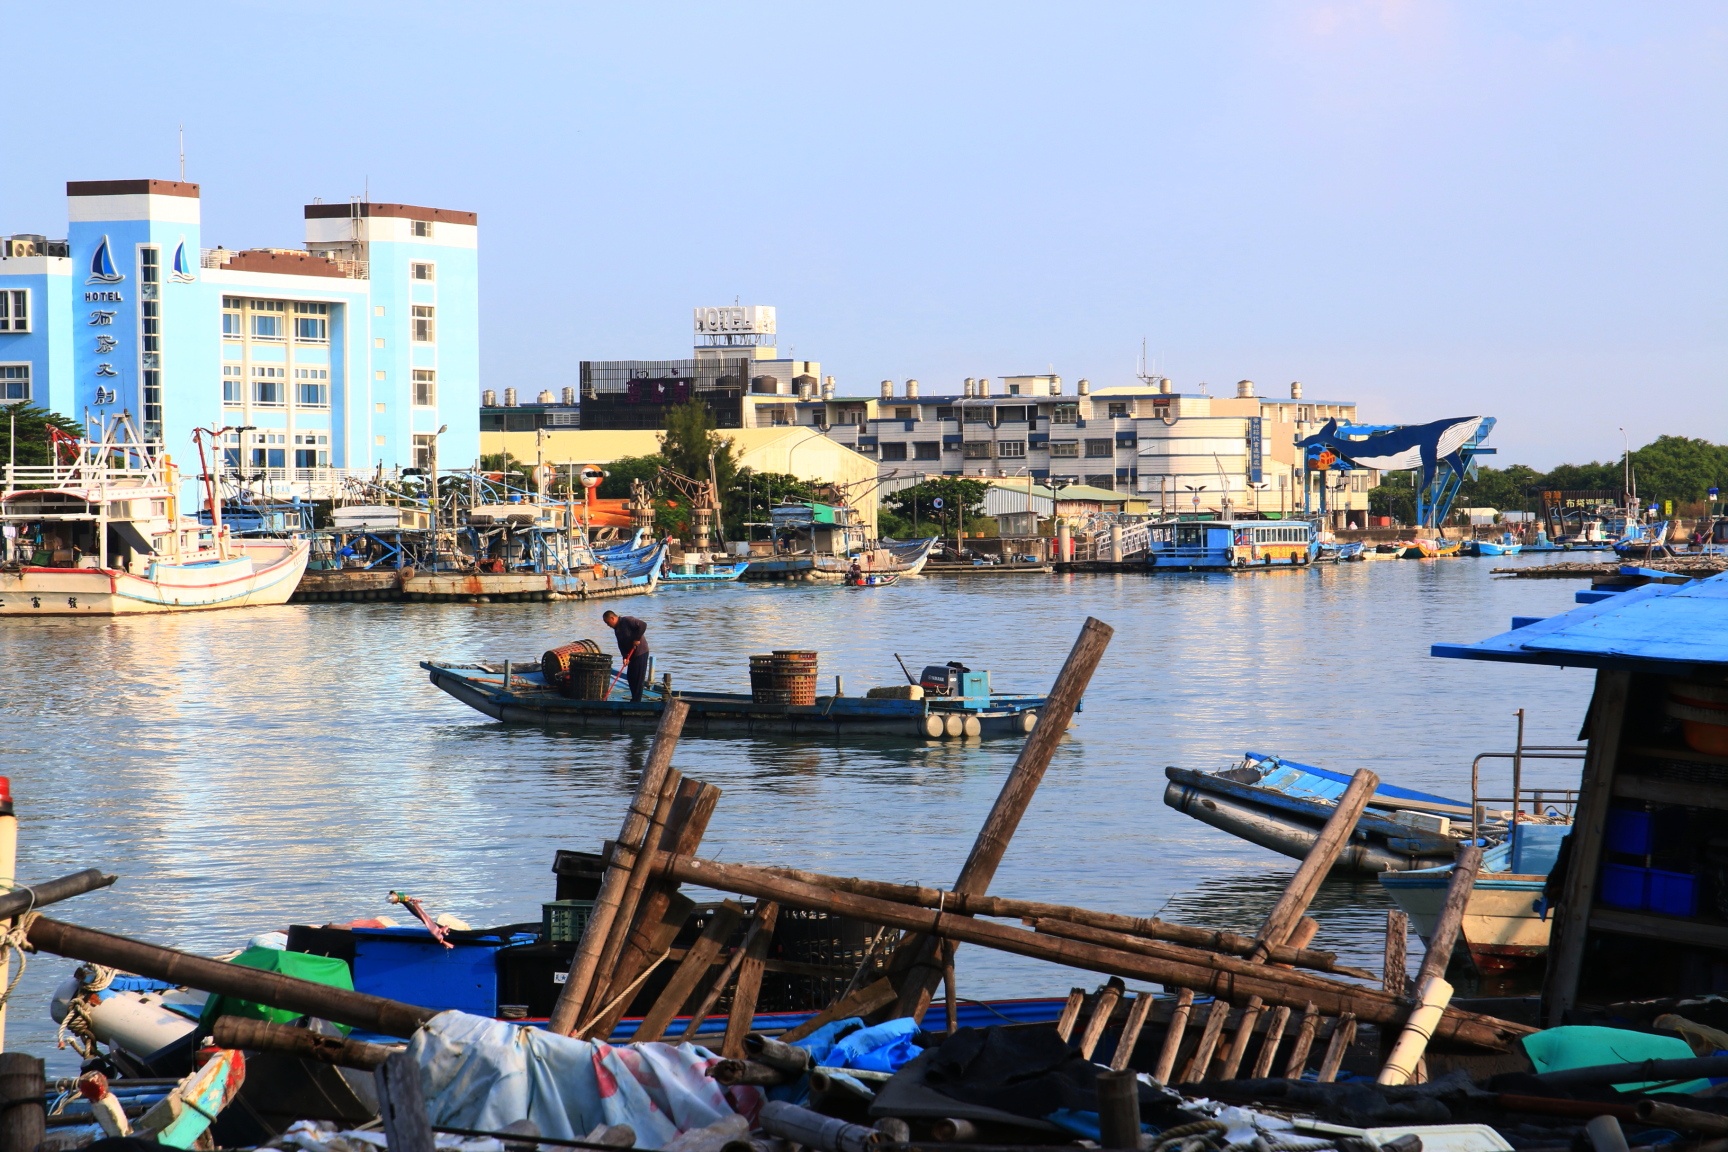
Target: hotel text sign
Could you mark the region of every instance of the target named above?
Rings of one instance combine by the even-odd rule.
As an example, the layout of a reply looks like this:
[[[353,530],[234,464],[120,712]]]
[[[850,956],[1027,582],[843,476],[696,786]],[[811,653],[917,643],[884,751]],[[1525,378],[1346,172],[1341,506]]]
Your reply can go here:
[[[725,307],[694,308],[694,332],[702,335],[735,334],[773,335],[776,331],[776,309],[772,306],[725,306]]]

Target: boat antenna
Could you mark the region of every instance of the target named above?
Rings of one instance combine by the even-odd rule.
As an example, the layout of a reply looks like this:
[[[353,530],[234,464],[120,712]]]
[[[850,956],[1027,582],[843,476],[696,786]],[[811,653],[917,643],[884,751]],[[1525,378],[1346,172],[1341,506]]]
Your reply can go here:
[[[894,653],[894,657],[899,663],[902,670],[907,679],[909,684],[916,684],[917,682],[912,676],[906,667],[903,660],[898,653]]]

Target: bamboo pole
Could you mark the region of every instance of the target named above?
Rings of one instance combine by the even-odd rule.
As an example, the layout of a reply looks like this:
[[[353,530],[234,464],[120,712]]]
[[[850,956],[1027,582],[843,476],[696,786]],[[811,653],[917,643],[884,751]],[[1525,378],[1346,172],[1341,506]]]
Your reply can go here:
[[[668,918],[668,912],[681,897],[676,883],[657,877],[650,881],[640,903],[637,919],[614,968],[609,992],[627,986],[671,944],[655,927]],[[659,847],[663,850],[691,854],[699,847],[721,793],[719,787],[685,777],[679,789],[679,794],[662,834]],[[604,1017],[595,1031],[597,1035],[609,1035],[628,1008],[627,1002]]]
[[[763,964],[780,908],[775,902],[767,901],[758,905],[749,938],[741,949],[743,960],[739,968],[721,1055],[733,1059],[743,1059],[746,1054],[744,1039],[752,1029],[763,971]]]
[[[1285,1005],[1274,1009],[1262,1042],[1262,1046],[1251,1074],[1255,1078],[1264,1078],[1270,1075],[1277,1051],[1287,1027],[1292,1011],[1289,1006]]]
[[[1112,978],[1097,994],[1091,1015],[1081,1037],[1078,1051],[1084,1059],[1090,1060],[1116,1006],[1125,990],[1122,980]]]
[[[1117,1043],[1110,1065],[1111,1070],[1120,1071],[1127,1069],[1146,1021],[1154,1004],[1154,995],[1149,992],[1141,992],[1135,996]]]
[[[667,1027],[678,1014],[714,961],[720,950],[735,930],[745,911],[742,905],[729,900],[724,902],[686,954],[672,978],[643,1019],[634,1036],[634,1041],[653,1041],[661,1039]]]
[[[1204,1080],[1231,1009],[1230,1005],[1222,999],[1215,998],[1211,1004],[1197,1049],[1185,1067],[1182,1083],[1192,1083]]]
[[[956,982],[955,959],[956,946],[952,940],[943,940],[943,982],[945,997],[945,1025],[947,1034],[951,1036],[958,1031],[958,1002]]]
[[[281,1052],[323,1063],[369,1071],[383,1063],[396,1049],[389,1046],[322,1034],[303,1028],[263,1020],[232,1016],[221,1016],[214,1022],[212,1031],[215,1045],[220,1048]]]
[[[592,987],[598,974],[598,964],[625,889],[630,881],[631,870],[618,862],[618,852],[608,868],[570,969],[547,1026],[553,1034],[568,1035],[580,1021],[583,1006],[591,999]],[[681,729],[688,713],[688,704],[676,698],[666,702],[639,785],[622,823],[617,843],[621,849],[635,849],[641,846],[660,794]]]
[[[1354,1039],[1357,1027],[1355,1015],[1347,1012],[1340,1015],[1335,1024],[1333,1032],[1317,1076],[1318,1082],[1326,1083],[1334,1082],[1348,1048]]]
[[[1036,933],[1068,939],[1133,953],[1201,966],[1222,972],[1252,976],[1270,975],[1264,968],[1244,959],[1223,956],[1164,942],[1132,937],[1062,921],[1037,920],[1033,926]],[[1356,991],[1357,987],[1306,972],[1277,968],[1276,978],[1290,985],[1323,989]]]
[[[1283,943],[1302,916],[1353,834],[1360,816],[1372,797],[1379,782],[1378,775],[1367,769],[1359,769],[1354,775],[1287,888],[1266,918],[1257,934],[1257,940],[1273,944]]]
[[[1255,938],[1148,918],[1129,916],[1049,903],[985,895],[969,895],[933,888],[838,876],[784,867],[769,867],[767,871],[798,882],[853,894],[959,914],[1028,920],[1046,918],[1181,944],[1208,951],[1248,957],[1258,947]],[[1270,961],[1373,980],[1376,974],[1338,964],[1334,953],[1280,945],[1267,945],[1264,950]]]
[[[1401,1085],[1410,1083],[1424,1057],[1433,1022],[1439,1019],[1452,995],[1453,987],[1441,978],[1431,978],[1420,986],[1417,1007],[1404,1027],[1377,1080],[1381,1085]]]
[[[27,928],[27,939],[35,949],[213,993],[226,995],[391,1036],[409,1037],[436,1014],[433,1010],[280,974],[226,963],[38,916]]]
[[[1317,1006],[1311,1002],[1305,1006],[1294,1044],[1283,1073],[1285,1079],[1299,1079],[1306,1070],[1307,1062],[1317,1031],[1320,1017]]]
[[[955,883],[954,891],[968,895],[986,892],[1016,830],[1070,724],[1075,709],[1112,636],[1113,628],[1089,616],[1083,626],[1023,747],[977,837]],[[931,963],[932,945],[928,938],[915,937],[901,945],[901,950],[911,950],[912,962],[900,980],[899,1015],[921,1019],[941,971]]]
[[[1220,1074],[1222,1079],[1231,1079],[1235,1077],[1244,1058],[1255,1028],[1264,1010],[1264,1003],[1261,997],[1255,996],[1250,998],[1243,1010],[1241,1020]],[[1286,944],[1295,948],[1305,947],[1318,931],[1319,925],[1313,918],[1305,915],[1294,926]],[[1261,959],[1257,955],[1253,961]]]
[[[655,854],[679,791],[682,775],[676,768],[668,768],[646,830],[641,840],[642,848],[635,855],[596,966],[596,973],[582,1017],[590,1015],[611,998],[609,991],[615,984],[616,966],[635,919],[638,906],[649,880]],[[628,985],[629,981],[616,984],[620,989]]]
[[[1378,989],[1339,984],[1316,988],[1307,983],[1321,978],[1277,968],[1253,968],[1252,975],[1090,944],[941,912],[929,912],[871,898],[846,894],[792,881],[757,867],[684,857],[664,858],[663,871],[681,881],[952,939],[1100,973],[1180,987],[1227,999],[1259,995],[1269,1004],[1303,1005],[1313,1000],[1327,1016],[1349,1011],[1375,1024],[1402,1024],[1410,1005]],[[1498,1051],[1533,1028],[1450,1007],[1436,1034],[1440,1039]]]
[[[1193,989],[1183,988],[1178,991],[1177,998],[1161,1052],[1152,1074],[1153,1079],[1162,1084],[1169,1083],[1178,1057],[1181,1044],[1192,1010],[1194,995]]]
[[[1063,1010],[1058,1019],[1056,1029],[1059,1038],[1065,1042],[1070,1039],[1084,1002],[1085,992],[1083,988],[1077,987],[1071,989]]]
[[[1429,979],[1443,979],[1451,958],[1467,906],[1481,865],[1482,849],[1476,844],[1460,845],[1444,903],[1413,985],[1420,990]]]
[[[682,1039],[689,1040],[695,1037],[742,964],[756,924],[752,921],[751,926],[739,948],[734,951],[721,971],[715,975],[698,1006],[692,1013]]]
[[[1388,909],[1383,964],[1383,988],[1387,991],[1400,996],[1406,995],[1408,990],[1407,959],[1408,915],[1399,909]]]

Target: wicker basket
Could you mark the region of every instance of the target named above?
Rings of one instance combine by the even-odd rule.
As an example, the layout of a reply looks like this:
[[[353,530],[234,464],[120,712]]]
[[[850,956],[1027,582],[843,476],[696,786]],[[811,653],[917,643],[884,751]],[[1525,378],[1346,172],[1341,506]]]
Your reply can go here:
[[[778,650],[768,655],[751,655],[750,662],[752,696],[755,703],[809,706],[815,703],[817,671],[817,652],[802,650]]]
[[[550,650],[543,655],[541,663],[542,674],[547,683],[567,698],[583,700],[602,700],[608,692],[613,674],[611,657],[594,640],[582,640],[571,644]]]

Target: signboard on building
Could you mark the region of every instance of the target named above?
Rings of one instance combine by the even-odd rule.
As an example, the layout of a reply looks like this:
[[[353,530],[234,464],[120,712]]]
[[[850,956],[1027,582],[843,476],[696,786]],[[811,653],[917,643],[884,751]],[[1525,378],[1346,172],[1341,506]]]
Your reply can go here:
[[[776,308],[772,306],[723,306],[723,307],[694,308],[694,332],[699,335],[773,335],[776,331]]]
[[[1250,417],[1247,421],[1248,426],[1247,437],[1249,482],[1254,483],[1263,483],[1263,440],[1262,417]]]

